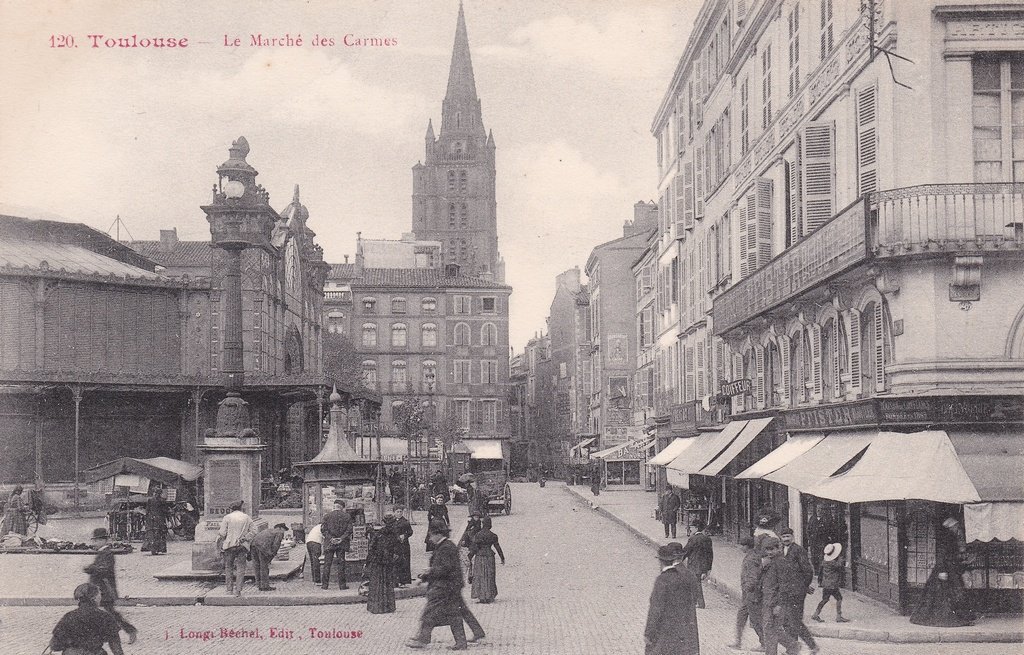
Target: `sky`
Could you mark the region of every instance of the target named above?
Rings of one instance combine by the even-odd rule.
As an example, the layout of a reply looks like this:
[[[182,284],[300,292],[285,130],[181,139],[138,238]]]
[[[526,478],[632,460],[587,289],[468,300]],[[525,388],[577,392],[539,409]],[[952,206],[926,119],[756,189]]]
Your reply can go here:
[[[82,222],[106,233],[118,215],[134,239],[157,239],[159,230],[175,227],[181,240],[210,238],[202,210],[231,141],[244,134],[251,146],[249,158],[277,211],[286,207],[296,183],[328,262],[354,253],[356,236],[396,239],[411,229],[411,167],[424,158],[424,135],[429,118],[439,127],[458,9],[458,0],[262,1],[202,3],[139,1],[0,0],[0,213]],[[618,237],[636,202],[657,197],[656,146],[650,127],[701,4],[695,0],[465,0],[465,11],[475,76],[486,126],[496,141],[499,248],[507,264],[506,281],[514,288],[510,310],[510,343],[517,353],[545,324],[557,274],[585,263],[593,246]],[[189,40],[185,48],[109,48],[105,40],[131,36]],[[302,39],[301,46],[251,46],[252,36]],[[346,46],[345,37],[391,39],[391,46]]]

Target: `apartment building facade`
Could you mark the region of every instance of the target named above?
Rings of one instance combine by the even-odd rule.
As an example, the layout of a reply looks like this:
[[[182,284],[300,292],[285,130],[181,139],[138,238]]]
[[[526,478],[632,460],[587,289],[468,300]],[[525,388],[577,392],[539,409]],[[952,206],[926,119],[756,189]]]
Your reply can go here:
[[[712,515],[731,539],[747,534],[756,512],[772,507],[814,548],[822,535],[803,528],[811,515],[832,525],[830,535],[850,549],[852,588],[906,612],[919,596],[949,533],[940,524],[955,517],[972,562],[964,579],[980,607],[1021,610],[1021,593],[1006,581],[1024,569],[1019,530],[1024,488],[1004,481],[1024,463],[1024,304],[1014,286],[1019,283],[1024,239],[1024,149],[1017,138],[1024,99],[1024,24],[1018,7],[986,4],[716,0],[705,3],[654,122],[661,176],[661,223],[656,251],[656,413],[695,422],[699,436],[668,468],[669,482],[696,486],[710,495]],[[942,453],[911,482],[896,483],[894,464],[926,452]]]

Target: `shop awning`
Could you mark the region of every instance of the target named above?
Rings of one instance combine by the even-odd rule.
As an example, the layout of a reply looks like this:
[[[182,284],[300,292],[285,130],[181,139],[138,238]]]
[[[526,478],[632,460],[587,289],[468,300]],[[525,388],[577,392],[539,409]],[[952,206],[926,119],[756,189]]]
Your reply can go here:
[[[760,476],[764,479],[791,487],[805,493],[824,478],[839,470],[859,453],[866,448],[877,433],[873,431],[843,432],[839,431],[829,434],[805,452],[777,470]]]
[[[642,461],[646,456],[645,451],[651,440],[645,440],[641,441],[628,441],[622,444],[617,445],[592,454],[593,458],[601,459],[607,461]]]
[[[123,457],[86,470],[82,474],[85,482],[90,483],[121,474],[126,474],[139,476],[164,483],[174,484],[179,481],[192,482],[199,478],[203,472],[202,468],[186,462],[166,457],[140,458]]]
[[[676,438],[661,451],[654,456],[648,463],[649,466],[664,466],[673,460],[685,450],[696,442],[696,437],[690,438]]]
[[[597,437],[590,437],[582,440],[570,449],[570,456],[581,456],[584,448],[586,448],[592,444],[597,440]]]
[[[716,457],[700,470],[698,474],[712,476],[720,474],[732,460],[736,458],[744,448],[752,442],[768,425],[772,421],[771,417],[750,419],[733,441]]]
[[[824,434],[801,434],[790,436],[787,441],[760,460],[736,476],[740,479],[751,478],[761,478],[784,467],[816,445],[824,438]]]
[[[464,439],[462,443],[468,447],[471,453],[471,459],[503,459],[502,440],[478,439]]]
[[[807,493],[847,503],[914,499],[956,504],[973,503],[981,499],[960,461],[947,434],[942,429],[910,433],[878,432],[870,441],[866,449],[846,462],[841,470],[822,477],[819,482],[806,489]]]
[[[994,540],[1006,541],[1012,539],[1024,542],[1024,503],[1018,502],[992,502],[988,503],[968,504],[964,505],[965,534],[967,542],[978,541],[986,542]]]
[[[983,501],[1024,501],[1024,431],[995,433],[949,430],[948,435],[963,467]]]
[[[666,467],[666,480],[668,484],[678,488],[687,489],[689,488],[689,474],[683,473]]]
[[[692,474],[700,473],[703,468],[720,454],[736,439],[748,422],[743,420],[729,422],[720,432],[705,431],[692,439],[696,442],[665,466],[681,473]]]

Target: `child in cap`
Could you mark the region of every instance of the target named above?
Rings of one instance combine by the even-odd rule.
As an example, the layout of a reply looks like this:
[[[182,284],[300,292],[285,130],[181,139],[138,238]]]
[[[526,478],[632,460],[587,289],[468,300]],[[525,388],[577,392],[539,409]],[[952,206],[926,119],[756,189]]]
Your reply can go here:
[[[819,584],[822,588],[822,598],[811,618],[818,622],[824,622],[819,613],[833,596],[836,601],[836,621],[842,623],[849,622],[842,614],[842,596],[839,589],[844,585],[845,567],[842,555],[842,543],[833,543],[825,546],[823,550],[823,561],[818,578]]]

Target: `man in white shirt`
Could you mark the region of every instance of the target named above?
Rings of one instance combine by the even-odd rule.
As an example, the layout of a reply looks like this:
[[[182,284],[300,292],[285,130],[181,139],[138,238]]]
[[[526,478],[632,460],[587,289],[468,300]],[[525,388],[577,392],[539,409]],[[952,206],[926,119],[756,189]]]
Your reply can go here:
[[[322,534],[322,524],[317,523],[309,532],[306,537],[307,560],[310,564],[312,580],[314,584],[319,585],[321,581],[320,559],[321,557],[323,537]]]
[[[222,554],[227,592],[240,597],[244,579],[248,552],[250,543],[255,535],[255,531],[252,518],[242,510],[244,502],[240,500],[230,506],[231,512],[224,517],[221,522],[218,541]]]

